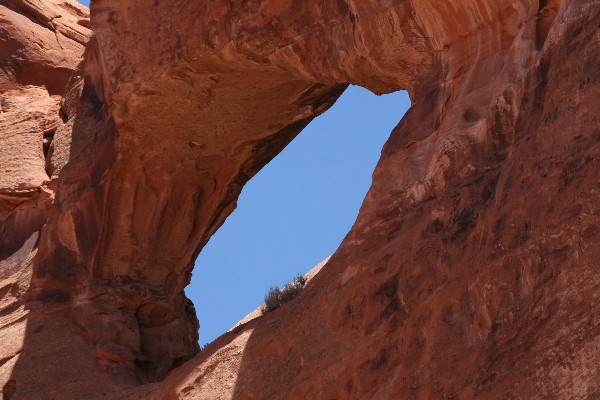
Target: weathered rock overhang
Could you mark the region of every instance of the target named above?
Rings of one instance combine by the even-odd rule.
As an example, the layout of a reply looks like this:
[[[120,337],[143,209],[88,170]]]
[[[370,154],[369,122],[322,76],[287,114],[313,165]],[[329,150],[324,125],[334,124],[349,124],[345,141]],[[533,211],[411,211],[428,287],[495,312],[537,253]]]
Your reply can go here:
[[[45,191],[33,208],[44,206],[43,217],[36,216],[35,239],[15,257],[5,287],[20,287],[13,307],[28,309],[23,351],[12,373],[17,393],[31,366],[56,353],[50,342],[77,356],[85,382],[76,382],[68,393],[71,398],[160,380],[197,351],[197,320],[182,290],[189,281],[195,257],[233,209],[242,186],[314,118],[328,109],[348,84],[358,84],[378,94],[407,89],[414,105],[387,142],[356,224],[317,280],[291,308],[307,325],[302,330],[281,311],[229,335],[175,373],[161,386],[144,387],[158,398],[184,396],[219,385],[224,398],[261,398],[272,392],[283,398],[359,398],[443,394],[448,398],[513,393],[523,396],[569,392],[567,380],[548,359],[551,352],[531,342],[546,335],[549,321],[563,321],[575,330],[583,323],[591,324],[585,339],[564,333],[565,346],[545,344],[559,355],[574,355],[568,343],[592,343],[599,335],[589,313],[574,321],[563,316],[582,306],[560,274],[564,272],[588,297],[587,310],[593,310],[593,259],[599,248],[588,243],[596,234],[597,198],[593,188],[598,122],[590,110],[597,110],[598,1],[545,1],[377,2],[331,1],[316,3],[287,0],[192,2],[94,0],[91,10],[91,27],[95,34],[69,82],[47,158],[35,171],[51,175],[27,177],[27,184]],[[61,358],[48,376],[38,379],[39,388],[52,387],[54,377],[73,370],[69,362]],[[593,382],[592,357],[574,362],[583,382]],[[537,380],[523,381],[524,360],[537,363]],[[22,204],[0,191],[0,212]],[[581,251],[554,242],[581,239]],[[578,211],[562,209],[566,200],[577,197]],[[544,214],[526,196],[546,199]],[[561,101],[575,86],[578,95],[568,104]],[[229,363],[211,356],[232,350]],[[585,210],[589,223],[571,221]],[[223,383],[221,373],[238,377]],[[274,376],[266,388],[260,379]],[[506,294],[506,308],[496,301]],[[233,352],[242,340],[244,352]],[[568,58],[581,61],[569,67]],[[487,286],[496,280],[500,290]]]

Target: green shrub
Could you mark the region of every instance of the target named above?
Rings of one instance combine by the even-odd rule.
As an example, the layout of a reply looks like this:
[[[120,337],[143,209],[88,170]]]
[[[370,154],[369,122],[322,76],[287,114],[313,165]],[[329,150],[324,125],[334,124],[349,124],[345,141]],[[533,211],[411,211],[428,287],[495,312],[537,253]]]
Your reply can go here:
[[[306,283],[306,278],[299,274],[293,281],[287,284],[282,288],[275,286],[270,288],[264,299],[265,304],[262,310],[263,315],[278,308],[283,304],[292,300],[302,291]]]

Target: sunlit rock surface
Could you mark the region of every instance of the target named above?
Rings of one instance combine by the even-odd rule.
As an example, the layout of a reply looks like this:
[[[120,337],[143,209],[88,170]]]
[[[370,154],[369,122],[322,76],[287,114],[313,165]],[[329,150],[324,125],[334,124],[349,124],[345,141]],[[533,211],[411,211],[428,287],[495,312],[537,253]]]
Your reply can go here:
[[[69,326],[52,316],[53,310],[30,298],[32,273],[35,269],[41,232],[53,210],[55,181],[51,179],[50,155],[54,147],[53,137],[64,125],[60,110],[62,97],[65,93],[67,84],[80,59],[90,35],[88,10],[73,0],[8,0],[0,2],[0,339],[0,385],[3,399],[57,397],[62,385],[73,397],[82,392],[83,382],[72,385],[77,379],[77,371],[86,371],[87,365],[77,363],[84,358],[73,335],[61,337],[60,333]],[[61,266],[60,256],[55,259],[57,269]],[[45,372],[54,369],[54,373]]]
[[[600,396],[600,321],[597,314],[600,292],[600,164],[600,1],[393,1],[210,1],[94,0],[89,24],[86,9],[69,2],[17,0],[0,3],[2,33],[13,46],[3,52],[34,72],[4,73],[1,83],[0,228],[0,383],[6,398],[244,399],[364,399],[595,398]],[[413,105],[384,146],[370,189],[355,224],[341,246],[296,300],[269,314],[237,326],[198,354],[196,312],[183,293],[198,252],[233,209],[242,186],[293,139],[311,119],[327,110],[350,82],[380,93],[408,89]],[[34,30],[47,44],[37,47],[12,31]],[[75,68],[89,34],[88,25],[96,34],[87,44],[82,62]]]

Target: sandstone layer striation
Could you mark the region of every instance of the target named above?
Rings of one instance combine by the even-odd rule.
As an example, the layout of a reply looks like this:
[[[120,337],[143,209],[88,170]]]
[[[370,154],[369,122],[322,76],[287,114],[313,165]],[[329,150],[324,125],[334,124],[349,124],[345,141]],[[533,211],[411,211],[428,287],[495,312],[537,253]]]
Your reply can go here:
[[[1,75],[0,153],[0,383],[5,398],[238,399],[455,399],[506,398],[592,399],[600,397],[600,289],[600,31],[599,0],[449,1],[218,1],[94,0],[89,23],[86,9],[68,1],[0,0],[2,49],[10,63]],[[269,314],[239,325],[198,354],[198,325],[193,305],[184,295],[197,254],[233,210],[242,187],[316,116],[330,108],[348,84],[357,84],[379,94],[408,89],[413,105],[387,141],[357,221],[339,248],[296,300]],[[32,31],[43,45],[28,40]]]
[[[0,385],[3,399],[42,397],[59,393],[59,372],[48,376],[43,372],[53,365],[60,366],[60,358],[78,359],[75,349],[68,350],[55,341],[53,332],[59,332],[62,328],[59,320],[53,321],[50,336],[40,335],[40,341],[48,350],[35,355],[27,351],[34,338],[27,338],[39,308],[42,315],[51,312],[48,308],[41,307],[42,303],[31,301],[28,295],[41,233],[53,209],[56,180],[52,179],[51,155],[54,149],[54,136],[64,125],[61,110],[61,100],[66,91],[67,83],[78,64],[90,35],[88,9],[72,0],[2,0],[0,4],[0,324]],[[17,375],[15,366],[20,362],[25,362],[29,371]],[[77,366],[73,365],[70,370],[63,370],[62,374],[76,376]],[[38,324],[33,329],[44,330],[44,324]],[[69,380],[62,380],[67,387]],[[56,265],[60,268],[60,257]]]

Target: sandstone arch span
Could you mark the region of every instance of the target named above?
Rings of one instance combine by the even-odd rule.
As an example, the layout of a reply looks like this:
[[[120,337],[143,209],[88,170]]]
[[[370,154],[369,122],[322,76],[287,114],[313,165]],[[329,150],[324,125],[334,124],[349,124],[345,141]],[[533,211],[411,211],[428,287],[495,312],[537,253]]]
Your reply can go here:
[[[43,207],[45,218],[36,219],[40,237],[22,246],[3,282],[6,315],[18,321],[7,322],[3,331],[23,338],[21,347],[10,345],[2,376],[7,396],[26,397],[42,391],[60,392],[55,383],[77,374],[63,389],[62,398],[109,394],[124,397],[266,398],[525,397],[590,397],[597,393],[598,329],[593,310],[597,308],[598,198],[594,171],[598,171],[598,4],[597,0],[496,2],[354,1],[301,2],[292,0],[189,2],[95,0],[90,11],[93,36],[68,85],[46,162],[48,178],[30,179],[26,204],[9,192],[3,198],[3,219]],[[408,89],[414,105],[387,142],[356,225],[311,287],[293,305],[225,336],[158,385],[127,389],[160,379],[195,352],[197,329],[193,308],[183,294],[196,255],[234,206],[241,187],[315,116],[326,110],[350,82],[379,93]],[[22,25],[61,32],[55,24],[66,19],[47,12],[46,3],[31,1],[9,1],[1,6],[25,18]],[[52,359],[43,376],[30,372]]]

